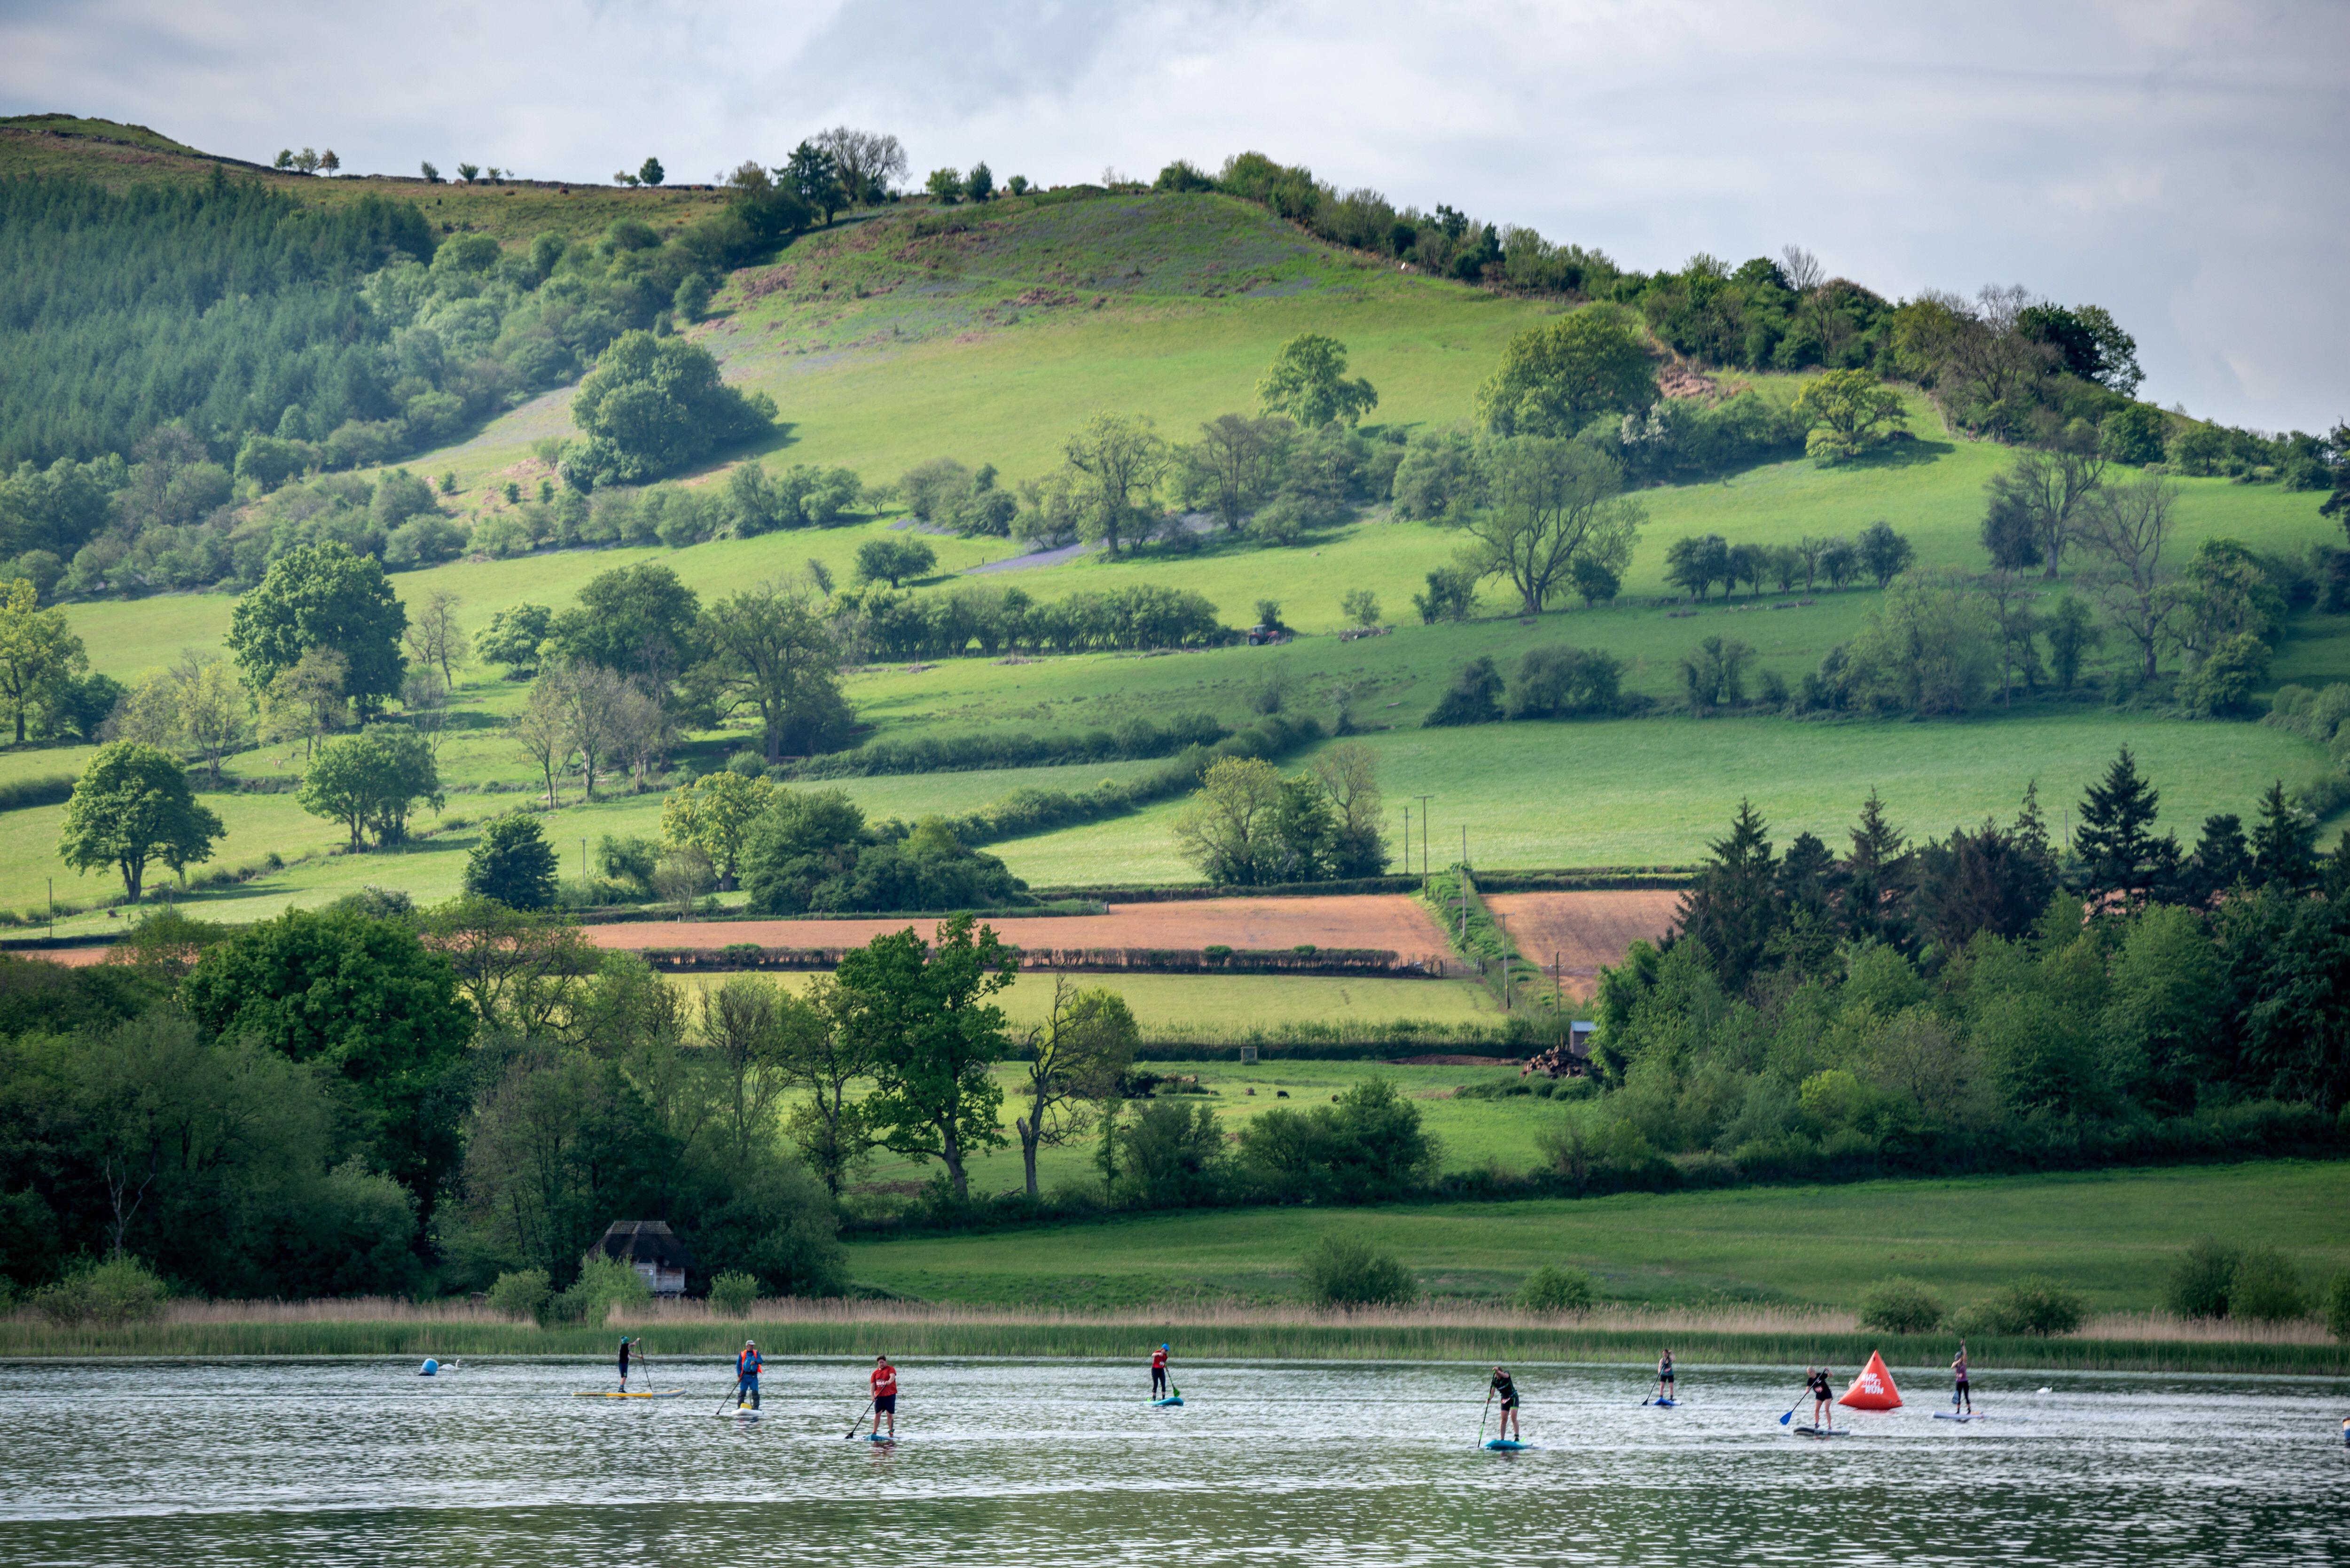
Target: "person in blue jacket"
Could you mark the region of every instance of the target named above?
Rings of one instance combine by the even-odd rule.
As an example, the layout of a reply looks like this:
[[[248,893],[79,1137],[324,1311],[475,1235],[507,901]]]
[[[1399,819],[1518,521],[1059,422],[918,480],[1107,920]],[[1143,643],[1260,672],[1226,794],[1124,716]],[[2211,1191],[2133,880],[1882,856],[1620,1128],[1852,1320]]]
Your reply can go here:
[[[760,1407],[759,1376],[763,1361],[754,1341],[746,1340],[744,1347],[737,1358],[738,1386],[738,1409],[746,1407],[754,1410]]]

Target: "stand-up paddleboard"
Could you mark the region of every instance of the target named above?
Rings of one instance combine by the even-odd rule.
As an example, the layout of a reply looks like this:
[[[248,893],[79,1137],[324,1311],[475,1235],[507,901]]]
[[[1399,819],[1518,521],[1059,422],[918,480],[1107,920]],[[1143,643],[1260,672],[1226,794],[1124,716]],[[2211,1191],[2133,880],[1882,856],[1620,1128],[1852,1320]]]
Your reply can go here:
[[[868,1440],[871,1443],[885,1445],[893,1445],[899,1440],[895,1437],[878,1434],[868,1435]]]
[[[1513,1452],[1528,1450],[1534,1446],[1518,1440],[1497,1438],[1484,1442],[1483,1447],[1487,1451],[1503,1452]]]
[[[1989,1418],[1985,1414],[1969,1412],[1938,1411],[1932,1413],[1933,1418],[1965,1422]]]
[[[1645,1406],[1659,1408],[1676,1408],[1679,1402],[1676,1398],[1666,1397],[1650,1399],[1643,1402]]]
[[[745,1421],[755,1421],[761,1418],[761,1412],[755,1409],[745,1407],[712,1412],[721,1418],[729,1418]]]
[[[1179,1394],[1150,1401],[1152,1406],[1157,1408],[1180,1407],[1184,1405],[1184,1398]]]
[[[682,1389],[669,1389],[640,1392],[597,1391],[574,1391],[573,1397],[614,1399],[649,1399],[681,1397]]]
[[[1839,1428],[1822,1428],[1810,1425],[1797,1425],[1792,1428],[1794,1434],[1809,1437],[1821,1438],[1851,1435],[1851,1429]]]

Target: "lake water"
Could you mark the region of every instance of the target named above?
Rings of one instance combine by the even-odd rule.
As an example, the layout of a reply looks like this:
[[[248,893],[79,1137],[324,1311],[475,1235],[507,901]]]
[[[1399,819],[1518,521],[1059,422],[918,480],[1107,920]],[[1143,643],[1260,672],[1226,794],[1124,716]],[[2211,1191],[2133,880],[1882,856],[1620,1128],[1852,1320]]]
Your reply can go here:
[[[570,1397],[607,1384],[605,1368],[577,1362],[485,1361],[423,1380],[410,1362],[254,1361],[0,1364],[0,1564],[314,1564],[900,1563],[1080,1564],[1798,1563],[2329,1564],[2350,1563],[2350,1462],[2338,1430],[2350,1386],[2255,1380],[1984,1373],[1974,1426],[1929,1418],[1949,1397],[1939,1375],[1896,1371],[1912,1405],[1887,1415],[1844,1413],[1850,1438],[1807,1441],[1776,1425],[1799,1381],[1788,1372],[1685,1367],[1679,1409],[1642,1408],[1648,1380],[1632,1368],[1517,1366],[1532,1451],[1503,1456],[1476,1449],[1482,1370],[1418,1364],[1178,1364],[1185,1408],[1150,1409],[1139,1366],[1097,1363],[916,1362],[901,1368],[901,1443],[844,1442],[867,1368],[844,1360],[771,1363],[762,1422],[712,1418],[731,1374],[707,1362],[656,1366],[656,1382],[688,1397],[629,1403]]]

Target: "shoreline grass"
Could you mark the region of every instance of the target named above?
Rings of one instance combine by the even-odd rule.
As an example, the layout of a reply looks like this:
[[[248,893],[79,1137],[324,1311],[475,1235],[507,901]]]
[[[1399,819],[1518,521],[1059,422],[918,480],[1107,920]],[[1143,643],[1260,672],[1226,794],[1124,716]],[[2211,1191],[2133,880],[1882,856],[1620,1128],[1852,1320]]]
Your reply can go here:
[[[1654,1311],[1605,1309],[1566,1319],[1444,1302],[1351,1314],[1213,1304],[1095,1314],[995,1312],[921,1303],[860,1301],[763,1301],[744,1318],[722,1317],[697,1301],[616,1313],[608,1324],[545,1328],[504,1318],[478,1303],[360,1302],[177,1303],[157,1321],[113,1326],[49,1324],[24,1313],[0,1322],[0,1358],[460,1356],[602,1357],[617,1327],[636,1331],[651,1356],[726,1356],[753,1336],[770,1357],[869,1355],[878,1344],[898,1357],[1111,1358],[1141,1355],[1160,1339],[1176,1340],[1191,1359],[1650,1362],[1667,1343],[1684,1365],[1859,1366],[1878,1351],[1896,1367],[1933,1369],[1947,1364],[1958,1342],[1950,1333],[1898,1335],[1860,1329],[1849,1313],[1752,1306]],[[2185,1322],[2157,1314],[2106,1314],[2092,1319],[2079,1334],[2051,1338],[1976,1337],[1969,1351],[1977,1366],[2021,1370],[2350,1376],[2350,1346],[2330,1341],[2313,1320],[2268,1326]]]

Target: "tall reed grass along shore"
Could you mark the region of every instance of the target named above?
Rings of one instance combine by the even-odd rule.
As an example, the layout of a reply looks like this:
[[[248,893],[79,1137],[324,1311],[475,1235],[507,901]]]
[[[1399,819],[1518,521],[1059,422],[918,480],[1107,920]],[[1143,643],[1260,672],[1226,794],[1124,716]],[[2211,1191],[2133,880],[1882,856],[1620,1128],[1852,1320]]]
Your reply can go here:
[[[479,1304],[349,1300],[334,1303],[176,1303],[156,1320],[116,1325],[52,1324],[25,1313],[0,1321],[0,1356],[603,1356],[616,1327],[637,1332],[653,1356],[727,1356],[754,1336],[768,1356],[864,1355],[1042,1358],[1139,1356],[1163,1339],[1177,1342],[1187,1359],[1559,1361],[1646,1364],[1668,1344],[1683,1365],[1860,1366],[1876,1350],[1898,1368],[1945,1366],[1957,1345],[1950,1334],[1890,1334],[1859,1329],[1850,1314],[1751,1308],[1643,1312],[1603,1310],[1571,1317],[1543,1317],[1506,1309],[1440,1303],[1347,1314],[1211,1305],[1109,1314],[1011,1313],[893,1302],[762,1301],[744,1319],[715,1315],[701,1302],[616,1312],[608,1324],[546,1327],[505,1318]],[[2350,1377],[2350,1347],[2331,1341],[2314,1322],[2265,1325],[2194,1323],[2151,1314],[2095,1317],[2076,1335],[1972,1339],[1969,1355],[1977,1367],[2071,1371],[2278,1374]]]

